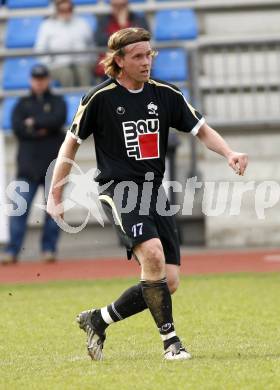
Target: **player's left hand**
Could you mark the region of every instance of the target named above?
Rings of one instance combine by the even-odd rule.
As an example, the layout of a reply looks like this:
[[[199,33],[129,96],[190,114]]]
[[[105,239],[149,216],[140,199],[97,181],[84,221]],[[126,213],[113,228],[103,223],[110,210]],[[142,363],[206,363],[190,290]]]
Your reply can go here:
[[[248,164],[248,155],[244,153],[233,152],[229,154],[228,159],[228,163],[230,167],[234,170],[236,174],[243,176],[245,172],[246,168]]]
[[[64,210],[62,200],[61,202],[60,198],[55,198],[51,192],[50,192],[48,196],[47,205],[46,210],[49,215],[55,220],[64,218]]]

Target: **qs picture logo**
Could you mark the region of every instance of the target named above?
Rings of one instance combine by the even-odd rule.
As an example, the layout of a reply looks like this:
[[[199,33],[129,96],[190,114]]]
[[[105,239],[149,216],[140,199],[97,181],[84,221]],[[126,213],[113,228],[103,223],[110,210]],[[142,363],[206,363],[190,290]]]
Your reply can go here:
[[[122,123],[125,140],[126,147],[128,156],[137,160],[160,158],[159,149],[159,119],[148,119],[146,120],[138,120],[137,122],[131,121],[124,122]]]

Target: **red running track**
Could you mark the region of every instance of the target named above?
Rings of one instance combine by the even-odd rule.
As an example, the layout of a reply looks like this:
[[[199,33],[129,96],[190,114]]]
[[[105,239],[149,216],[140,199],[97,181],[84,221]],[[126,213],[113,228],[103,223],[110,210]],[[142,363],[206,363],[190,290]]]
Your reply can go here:
[[[130,277],[139,275],[139,265],[134,261],[128,261],[123,258],[108,258],[109,259],[79,260],[71,261],[65,260],[57,262],[53,264],[46,264],[38,262],[19,262],[18,264],[5,266],[0,265],[0,283],[22,283],[43,282],[59,280],[87,280]],[[182,259],[181,272],[185,275],[208,274],[250,272],[275,272],[280,271],[280,249],[278,250],[244,251],[205,251],[184,253]]]

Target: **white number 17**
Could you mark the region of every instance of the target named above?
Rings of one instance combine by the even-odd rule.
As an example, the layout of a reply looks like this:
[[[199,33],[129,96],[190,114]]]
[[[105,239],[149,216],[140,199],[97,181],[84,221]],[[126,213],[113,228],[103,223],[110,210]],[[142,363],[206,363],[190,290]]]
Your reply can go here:
[[[132,228],[133,236],[136,237],[142,235],[143,227],[143,223],[138,223],[132,226]]]

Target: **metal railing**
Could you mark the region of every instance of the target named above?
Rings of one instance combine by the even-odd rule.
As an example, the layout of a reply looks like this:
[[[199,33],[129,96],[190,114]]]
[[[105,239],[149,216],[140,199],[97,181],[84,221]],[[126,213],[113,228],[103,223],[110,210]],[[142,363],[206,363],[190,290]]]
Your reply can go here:
[[[78,50],[73,53],[73,51],[64,51],[62,54],[61,51],[52,51],[51,54],[48,52],[35,52],[33,48],[21,49],[4,49],[0,50],[0,62],[5,60],[5,58],[21,58],[36,57],[39,61],[40,57],[46,57],[63,55],[68,54],[72,55],[73,59],[82,55],[87,55],[92,54],[93,61],[92,66],[94,69],[94,64],[99,53],[103,53],[107,51],[107,47],[99,47],[95,46],[86,50]],[[191,47],[195,44],[191,42],[176,41],[178,42],[152,42],[154,48],[157,50],[168,47],[179,47],[183,48],[188,52]],[[26,94],[26,90],[12,89],[0,89],[0,101],[5,98],[11,96],[22,96]],[[53,88],[63,94],[66,93],[84,92],[92,86],[82,86],[80,87],[75,87],[61,88],[63,87]],[[180,87],[185,88],[189,88],[189,82],[188,80],[175,83]],[[93,76],[93,82],[92,87],[96,84]],[[0,78],[0,86],[1,84],[1,76]]]

